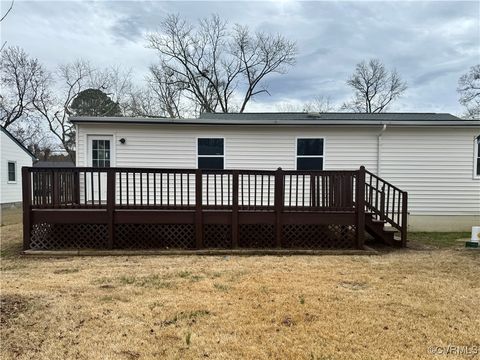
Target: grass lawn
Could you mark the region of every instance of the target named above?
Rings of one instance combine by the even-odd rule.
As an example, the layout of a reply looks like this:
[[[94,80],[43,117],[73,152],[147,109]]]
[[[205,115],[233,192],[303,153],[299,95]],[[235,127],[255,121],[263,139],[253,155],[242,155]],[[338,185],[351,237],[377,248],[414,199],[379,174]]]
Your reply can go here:
[[[264,257],[150,256],[38,258],[18,256],[21,239],[21,225],[11,225],[0,228],[2,238],[1,285],[1,345],[0,358],[5,359],[236,359],[432,359],[441,357],[428,354],[428,346],[467,345],[480,345],[480,252],[457,249],[464,244],[455,240],[469,234],[439,235],[411,234],[411,239],[418,240],[415,249],[389,251],[376,256],[268,256]],[[454,354],[441,358],[455,359]]]
[[[0,209],[0,222],[1,226],[5,225],[9,225],[16,224],[22,221],[22,216],[23,212],[21,207],[5,207],[7,208]]]

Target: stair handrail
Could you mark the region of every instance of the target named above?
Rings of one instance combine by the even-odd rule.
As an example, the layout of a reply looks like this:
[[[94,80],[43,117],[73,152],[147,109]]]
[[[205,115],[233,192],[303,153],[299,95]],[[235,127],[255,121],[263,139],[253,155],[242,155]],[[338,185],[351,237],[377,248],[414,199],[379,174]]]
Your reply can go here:
[[[408,193],[404,191],[375,174],[365,169],[366,178],[365,181],[365,204],[366,210],[372,213],[372,216],[389,224],[400,232],[401,238],[401,245],[406,247],[407,235],[408,199]]]

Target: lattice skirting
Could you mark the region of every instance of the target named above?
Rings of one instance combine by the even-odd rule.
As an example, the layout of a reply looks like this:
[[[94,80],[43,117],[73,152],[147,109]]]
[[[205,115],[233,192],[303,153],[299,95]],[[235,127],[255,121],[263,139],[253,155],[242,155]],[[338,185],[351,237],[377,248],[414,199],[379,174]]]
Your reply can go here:
[[[195,226],[192,224],[117,224],[115,227],[115,237],[114,248],[147,248],[170,249],[191,249],[195,248]]]
[[[287,248],[305,248],[314,249],[318,248],[327,249],[340,248],[344,249],[355,248],[356,242],[356,226],[352,225],[337,225],[333,224],[329,225],[311,225],[298,224],[294,225],[283,225],[283,232],[282,247]]]
[[[71,249],[86,248],[99,249],[106,248],[108,239],[107,230],[107,225],[103,224],[56,224],[40,223],[33,225],[31,230],[30,245],[31,249],[45,250],[58,249]]]
[[[184,249],[195,249],[195,224],[116,224],[115,229],[115,238],[113,247],[119,249],[129,248]],[[41,223],[32,226],[30,244],[30,249],[76,249],[81,248],[104,249],[108,247],[108,232],[107,225],[101,224],[55,224]],[[354,248],[356,241],[356,228],[352,225],[284,225],[282,229],[282,247],[294,249],[319,249],[342,248]],[[238,248],[275,248],[276,244],[274,224],[240,224],[238,235]],[[214,224],[205,224],[203,232],[204,248],[232,248],[232,229],[230,225]]]
[[[272,248],[276,247],[275,233],[275,229],[274,225],[266,224],[243,224],[239,226],[239,235],[238,246],[241,248]]]

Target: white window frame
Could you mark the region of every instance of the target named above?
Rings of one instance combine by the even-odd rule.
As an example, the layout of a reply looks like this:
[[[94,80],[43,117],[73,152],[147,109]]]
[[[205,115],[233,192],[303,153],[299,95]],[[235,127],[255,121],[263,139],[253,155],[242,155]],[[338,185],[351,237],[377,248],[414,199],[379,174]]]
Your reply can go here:
[[[325,137],[313,136],[299,136],[295,138],[295,170],[298,170],[297,162],[299,157],[304,158],[322,158],[322,171],[325,170],[326,147],[326,141]],[[301,139],[315,139],[322,140],[323,142],[323,155],[298,155],[298,140],[300,140]],[[312,171],[320,171],[318,170],[309,170]]]
[[[198,162],[199,157],[223,157],[223,170],[226,169],[226,141],[225,137],[221,136],[198,136],[200,137],[196,137],[195,143],[196,151],[196,168],[199,169],[199,160]],[[198,143],[199,139],[223,139],[223,155],[199,155],[198,150]]]
[[[474,143],[474,150],[473,155],[474,153],[473,162],[473,179],[480,180],[480,174],[478,174],[477,163],[480,156],[480,155],[478,152],[478,145],[480,142],[480,135],[478,135],[474,137],[473,145]]]
[[[7,160],[7,183],[10,184],[16,184],[17,182],[17,177],[18,179],[17,172],[17,162],[12,160]],[[14,166],[15,180],[13,181],[9,180],[9,164],[12,163],[14,164]]]
[[[86,150],[86,166],[92,167],[93,163],[92,158],[92,140],[110,140],[111,144],[110,151],[110,167],[115,167],[116,165],[116,136],[113,134],[86,134],[86,145],[87,143]]]

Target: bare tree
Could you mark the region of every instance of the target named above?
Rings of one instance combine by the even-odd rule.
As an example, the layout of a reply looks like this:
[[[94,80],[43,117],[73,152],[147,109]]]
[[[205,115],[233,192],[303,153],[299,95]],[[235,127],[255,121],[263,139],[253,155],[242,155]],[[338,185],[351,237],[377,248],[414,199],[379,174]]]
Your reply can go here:
[[[304,102],[303,104],[281,103],[276,106],[277,111],[284,112],[308,112],[325,113],[335,111],[335,107],[332,102],[330,97],[320,96],[316,96],[310,101]]]
[[[171,118],[178,118],[182,117],[180,106],[182,99],[182,94],[185,89],[185,84],[177,82],[172,72],[163,64],[159,66],[150,66],[150,76],[147,77],[148,84],[152,94],[156,98],[158,106],[161,111],[163,116],[167,116]]]
[[[15,0],[12,0],[9,7],[8,8],[2,16],[0,13],[0,23],[3,22],[3,21],[11,11],[13,9],[14,1]],[[1,53],[6,45],[7,42],[5,40],[2,45],[0,47],[0,53]]]
[[[74,161],[74,153],[75,131],[74,125],[70,122],[68,118],[71,113],[69,106],[75,97],[83,90],[87,88],[87,84],[92,75],[92,70],[89,63],[81,60],[60,67],[54,79],[62,82],[60,89],[54,89],[54,84],[52,80],[47,86],[47,90],[43,94],[34,104],[36,109],[46,121],[50,130],[60,142],[69,155],[72,161]]]
[[[376,59],[371,59],[368,63],[364,61],[356,65],[355,73],[347,80],[347,84],[354,90],[354,98],[349,102],[343,104],[342,109],[368,113],[378,113],[386,111],[391,102],[400,97],[407,88],[406,82],[402,81],[396,70],[388,71],[380,60]]]
[[[313,100],[308,102],[304,104],[304,108],[306,112],[311,112],[324,113],[331,112],[335,110],[335,106],[333,105],[330,97],[320,96],[316,96]]]
[[[459,92],[460,96],[459,102],[466,108],[465,114],[462,117],[469,119],[480,119],[480,64],[471,67],[468,72],[464,74],[459,78],[457,91]]]
[[[10,4],[10,5],[6,11],[2,16],[1,14],[0,21],[1,23],[7,16],[11,11],[13,7],[14,3],[14,0],[12,0]]]
[[[22,49],[18,47],[8,47],[0,54],[0,85],[1,89],[0,98],[0,118],[2,125],[6,128],[22,118],[24,116],[30,114],[34,109],[34,102],[37,98],[42,96],[45,84],[48,80],[48,75],[36,58],[32,58]]]
[[[113,68],[102,70],[94,68],[88,61],[82,60],[73,61],[75,62],[60,66],[57,73],[52,76],[52,80],[45,84],[45,91],[42,91],[41,96],[34,101],[34,107],[38,112],[46,121],[50,130],[60,142],[69,155],[74,162],[75,130],[73,125],[69,120],[69,116],[73,114],[70,107],[73,101],[83,90],[90,89],[98,89],[103,91],[111,96],[115,99],[125,98],[127,90],[130,89],[129,80],[129,72],[123,75],[119,74],[117,68]]]
[[[296,44],[279,35],[273,35],[260,32],[252,35],[246,27],[237,25],[230,31],[226,23],[215,15],[199,21],[198,27],[193,26],[177,15],[168,15],[161,23],[161,32],[149,35],[148,40],[149,46],[159,52],[163,72],[167,74],[169,83],[179,87],[182,95],[197,103],[201,112],[229,112],[233,109],[232,104],[233,96],[241,92],[241,101],[238,107],[239,112],[243,112],[248,102],[256,95],[268,92],[263,81],[270,73],[285,73],[288,67],[295,63]]]
[[[58,149],[58,143],[55,144],[40,118],[30,115],[28,119],[23,119],[14,123],[9,129],[9,132],[26,147],[30,149],[37,157],[45,152],[49,153],[53,149]]]

